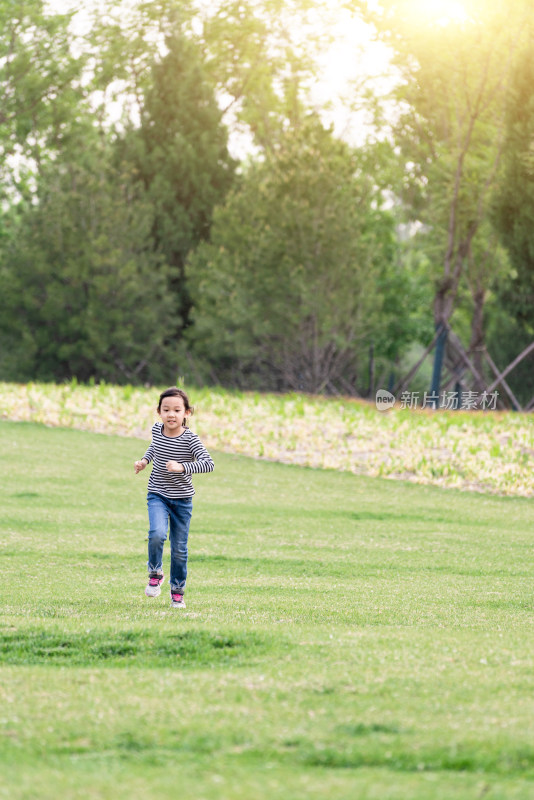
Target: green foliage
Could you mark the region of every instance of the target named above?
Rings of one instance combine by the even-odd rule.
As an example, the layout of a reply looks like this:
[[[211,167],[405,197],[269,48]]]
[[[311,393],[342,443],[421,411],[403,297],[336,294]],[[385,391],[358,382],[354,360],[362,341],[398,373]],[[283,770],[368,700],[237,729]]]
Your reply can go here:
[[[395,17],[397,63],[405,80],[396,90],[396,95],[404,110],[395,129],[396,142],[407,167],[400,193],[411,218],[423,223],[422,236],[426,253],[434,262],[436,279],[441,281],[446,257],[450,262],[449,271],[458,258],[465,259],[461,244],[472,240],[481,222],[488,186],[495,168],[499,141],[499,114],[504,98],[502,64],[506,42],[500,41],[497,32],[486,25],[484,31],[470,25],[460,29],[455,25],[426,29],[411,27],[409,17],[404,25]]]
[[[138,84],[142,113],[141,126],[111,137],[101,118],[97,127],[83,103],[71,109],[69,124],[62,132],[60,155],[41,163],[31,202],[13,204],[2,226],[0,241],[0,278],[4,290],[0,301],[2,354],[0,365],[3,375],[15,379],[61,379],[75,375],[86,381],[93,375],[113,381],[159,380],[176,369],[175,343],[181,329],[187,324],[188,302],[183,276],[183,263],[189,250],[208,235],[213,205],[222,199],[232,179],[233,165],[226,148],[227,133],[197,47],[183,36],[167,36],[165,56],[145,52]],[[120,63],[109,73],[110,51],[106,49],[97,65],[94,86],[105,86],[107,80],[127,76]],[[109,49],[121,39],[116,28],[106,30]],[[127,54],[142,53],[143,37],[136,38]]]
[[[185,284],[184,265],[188,252],[209,235],[214,204],[222,201],[232,182],[234,165],[227,148],[227,131],[222,122],[213,87],[209,83],[198,47],[181,34],[166,39],[167,54],[153,65],[150,86],[146,89],[140,127],[129,131],[118,147],[121,160],[137,173],[145,189],[145,197],[153,212],[152,233],[154,246],[175,270],[171,287],[174,297],[174,311],[178,330],[188,325],[189,301]]]
[[[361,169],[358,156],[312,118],[303,128],[289,132],[274,152],[268,154],[264,162],[251,165],[226,203],[215,215],[211,243],[203,246],[192,256],[187,272],[194,305],[194,329],[191,338],[196,353],[208,359],[220,377],[250,375],[264,385],[287,389],[301,389],[318,392],[336,387],[353,390],[359,375],[359,353],[363,343],[389,325],[382,312],[390,290],[396,291],[394,219],[379,208],[380,198],[372,181]]]
[[[127,8],[114,0],[90,15],[83,38],[69,28],[70,16],[47,14],[36,0],[12,17],[0,46],[5,54],[0,80],[5,96],[5,142],[27,147],[16,178],[17,190],[0,226],[1,374],[9,379],[101,379],[134,383],[175,373],[184,350],[183,332],[192,324],[190,291],[195,293],[195,327],[187,337],[208,369],[237,382],[325,390],[354,391],[371,341],[381,365],[395,358],[414,333],[396,307],[395,297],[413,295],[413,278],[397,264],[394,219],[379,208],[379,178],[369,177],[370,163],[320,129],[306,124],[305,94],[313,73],[313,58],[326,35],[313,29],[328,13],[314,0],[239,2],[223,0],[201,13],[188,2],[137,3]],[[235,162],[229,157],[226,121],[248,129],[268,158],[243,169],[242,183],[227,206],[224,199],[234,182]],[[204,286],[201,267],[186,274],[185,260],[201,244],[198,264],[222,246],[233,253],[241,266],[230,276],[236,289],[225,310],[227,268]],[[218,239],[208,245],[215,206],[220,206]],[[112,123],[108,112],[111,101],[121,102],[122,118]],[[371,159],[384,162],[377,146]]]
[[[514,271],[509,282],[508,292],[503,297],[507,307],[515,313],[522,322],[534,328],[534,221],[534,153],[532,144],[534,135],[534,59],[531,40],[530,46],[525,48],[515,70],[507,102],[506,139],[504,150],[504,171],[495,198],[495,221],[510,255]]]
[[[534,131],[534,59],[532,53],[533,27],[529,27],[529,38],[516,63],[506,104],[506,137],[503,150],[503,171],[494,195],[492,220],[509,255],[512,269],[503,275],[496,288],[495,301],[498,305],[490,334],[491,347],[496,363],[503,368],[515,358],[534,338],[534,191],[533,187],[534,161],[532,146]],[[534,395],[533,363],[531,355],[506,378],[520,402],[528,403]]]
[[[225,114],[251,133],[255,144],[263,150],[276,148],[286,129],[299,126],[306,115],[306,90],[315,77],[316,67],[314,59],[326,37],[324,32],[318,32],[318,21],[328,15],[321,0],[264,0],[260,3],[240,0],[221,0],[204,19],[200,40],[207,55],[206,65],[215,86],[224,99]]]
[[[168,287],[171,272],[154,250],[151,237],[153,213],[150,204],[135,199],[136,191],[132,175],[114,168],[109,161],[110,155],[88,128],[79,128],[85,147],[85,153],[64,151],[61,158],[43,171],[39,185],[39,202],[22,209],[17,232],[4,249],[0,274],[3,290],[0,300],[1,315],[2,372],[19,380],[33,377],[62,379],[74,376],[86,381],[93,375],[115,380],[138,380],[144,377],[157,377],[150,365],[160,355],[164,339],[175,330]]]
[[[83,35],[70,25],[72,14],[54,14],[39,0],[24,3],[0,1],[0,167],[3,213],[0,222],[0,375],[11,379],[80,377],[137,383],[177,373],[185,357],[196,378],[248,386],[366,393],[372,389],[368,356],[383,383],[414,341],[428,342],[432,335],[431,302],[438,317],[438,299],[462,337],[476,341],[483,327],[479,310],[487,302],[486,329],[495,331],[499,297],[507,311],[507,326],[523,340],[531,332],[528,197],[515,214],[516,183],[528,194],[530,122],[526,121],[531,67],[526,57],[510,105],[500,225],[505,248],[513,251],[515,278],[486,214],[490,188],[498,173],[506,80],[518,45],[525,42],[526,23],[514,40],[519,21],[528,19],[528,2],[517,0],[509,13],[504,2],[469,2],[470,24],[423,26],[410,11],[414,4],[384,0],[371,12],[362,1],[327,5],[319,0],[221,0],[206,4],[168,0],[127,3],[111,0],[89,11]],[[372,22],[393,48],[401,80],[395,90],[400,112],[394,134],[354,152],[310,119],[308,93],[318,69],[315,59],[329,39],[328,26],[347,4]],[[255,155],[238,169],[228,150],[228,130],[253,136]],[[387,115],[366,89],[359,99],[385,127]],[[384,187],[392,190],[398,205],[386,213],[381,199]],[[399,221],[417,223],[418,235],[405,237]],[[114,102],[120,107],[120,119],[110,113]]]
[[[41,0],[32,0],[22,3],[15,3],[10,0],[0,0],[0,174],[3,190],[14,185],[20,190],[25,188],[24,182],[28,158],[37,166],[61,145],[61,141],[73,118],[74,110],[84,96],[80,85],[80,76],[85,60],[84,56],[74,56],[71,48],[72,38],[68,30],[70,15],[51,13]],[[15,155],[18,161],[10,161],[7,157]]]
[[[189,1],[160,0],[151,3],[139,2],[126,8],[115,0],[108,0],[105,17],[95,19],[92,38],[95,66],[94,86],[104,93],[104,101],[113,97],[122,101],[125,117],[136,126],[142,112],[144,96],[152,83],[152,65],[176,46],[169,43],[178,40],[189,43],[195,62],[202,53],[202,82],[208,80],[217,93],[225,124],[249,133],[261,148],[271,149],[285,127],[298,123],[303,112],[306,89],[314,78],[314,58],[327,35],[317,31],[317,21],[328,15],[321,0],[217,0],[199,8]]]
[[[405,166],[405,174],[394,190],[408,219],[419,225],[413,246],[423,252],[434,287],[433,309],[435,324],[450,324],[469,350],[481,382],[469,375],[467,384],[481,390],[485,378],[491,383],[493,375],[483,358],[487,333],[496,329],[496,305],[492,300],[508,281],[510,265],[507,251],[499,244],[491,216],[491,195],[500,192],[505,109],[509,99],[513,68],[528,38],[531,13],[528,2],[520,0],[511,4],[499,0],[489,3],[475,0],[465,3],[465,19],[443,24],[432,16],[433,4],[428,3],[428,16],[423,2],[417,12],[413,3],[401,0],[382,0],[379,8],[365,13],[393,49],[400,80],[393,94],[401,104],[394,128],[395,142]],[[445,360],[450,371],[458,373],[457,355],[448,352]]]

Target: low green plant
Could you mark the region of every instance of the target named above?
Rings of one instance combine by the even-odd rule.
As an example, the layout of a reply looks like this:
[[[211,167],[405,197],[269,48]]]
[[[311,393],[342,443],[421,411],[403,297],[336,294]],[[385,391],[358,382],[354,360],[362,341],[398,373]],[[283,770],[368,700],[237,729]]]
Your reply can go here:
[[[534,414],[415,410],[396,408],[381,414],[373,404],[350,399],[329,398],[295,394],[275,395],[226,391],[222,389],[191,389],[187,387],[196,410],[192,425],[209,447],[221,451],[305,466],[318,467],[447,487],[516,496],[534,497],[534,471],[531,464],[534,451]],[[0,419],[23,420],[90,431],[147,438],[156,415],[155,406],[159,390],[154,388],[115,387],[103,383],[97,386],[38,384],[0,384]]]

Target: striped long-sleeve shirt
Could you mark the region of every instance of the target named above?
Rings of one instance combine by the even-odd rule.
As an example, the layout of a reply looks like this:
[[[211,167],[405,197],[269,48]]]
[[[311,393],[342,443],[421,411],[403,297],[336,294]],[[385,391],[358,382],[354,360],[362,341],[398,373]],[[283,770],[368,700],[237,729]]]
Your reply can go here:
[[[205,473],[213,471],[214,463],[210,455],[196,434],[187,428],[179,437],[166,437],[163,432],[163,423],[158,422],[153,425],[152,432],[152,442],[143,457],[149,462],[154,462],[148,485],[148,492],[154,492],[170,499],[192,497],[195,493],[192,482],[191,475],[197,473]],[[169,472],[166,468],[166,463],[169,459],[184,464],[184,473]]]

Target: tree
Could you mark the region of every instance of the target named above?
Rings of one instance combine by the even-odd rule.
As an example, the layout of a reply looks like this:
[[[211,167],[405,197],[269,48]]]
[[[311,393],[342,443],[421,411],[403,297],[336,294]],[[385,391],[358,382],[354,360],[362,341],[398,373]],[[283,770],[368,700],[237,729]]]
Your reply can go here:
[[[502,365],[509,363],[517,354],[518,349],[526,347],[534,338],[534,153],[532,143],[534,139],[534,58],[532,52],[534,28],[530,28],[528,43],[523,50],[514,70],[506,106],[506,135],[503,158],[504,169],[494,195],[493,222],[509,255],[513,270],[500,281],[497,288],[500,310],[498,322],[492,332],[492,346],[496,351],[495,359]],[[509,379],[518,396],[527,403],[534,395],[534,381],[532,377],[532,361],[524,362]]]
[[[533,231],[534,215],[534,152],[532,143],[534,138],[534,59],[531,40],[529,47],[525,48],[520,61],[515,71],[507,102],[506,139],[504,150],[504,170],[495,197],[494,210],[494,220],[511,258],[515,273],[510,283],[508,305],[513,304],[514,312],[521,321],[534,325],[534,235]]]
[[[248,134],[260,149],[270,149],[289,126],[295,126],[305,115],[305,95],[315,76],[317,54],[328,37],[325,30],[333,14],[321,0],[215,0],[209,3],[196,4],[188,0],[178,3],[173,0],[124,4],[117,0],[108,0],[106,13],[95,20],[92,49],[95,74],[94,86],[101,92],[102,106],[112,99],[120,99],[129,120],[136,126],[141,115],[147,90],[152,80],[152,66],[168,52],[169,41],[185,40],[197,48],[196,61],[201,60],[203,68],[203,82],[208,81],[215,93],[225,127],[233,131]],[[105,107],[99,111],[105,117]],[[318,21],[324,22],[322,31]]]
[[[221,121],[221,112],[206,74],[198,46],[181,34],[166,39],[166,55],[152,66],[151,82],[146,89],[142,107],[141,122],[139,129],[130,128],[123,141],[118,143],[118,153],[122,163],[130,165],[140,177],[146,199],[153,208],[152,236],[155,248],[173,269],[172,289],[175,299],[175,311],[178,330],[188,326],[190,302],[185,281],[185,261],[188,254],[199,242],[208,238],[214,206],[223,200],[232,182],[235,165],[227,150],[227,131]]]
[[[262,0],[258,2],[245,2],[241,0],[219,0],[212,12],[205,16],[200,41],[204,51],[208,68],[222,105],[225,121],[229,127],[243,128],[251,133],[256,146],[266,151],[276,146],[286,129],[297,127],[306,117],[306,92],[316,69],[315,58],[326,38],[325,30],[329,14],[322,0]],[[324,22],[322,33],[317,32],[319,18]],[[310,25],[310,16],[316,23]]]
[[[409,13],[410,3],[395,0],[382,0],[380,10],[369,15],[381,34],[395,50],[394,62],[403,80],[395,91],[400,105],[399,117],[394,129],[395,139],[406,165],[406,179],[400,193],[412,220],[421,225],[420,240],[435,265],[434,323],[438,332],[433,390],[439,390],[442,356],[451,318],[466,278],[471,273],[473,308],[473,326],[471,340],[481,345],[480,320],[488,293],[500,277],[503,258],[488,257],[493,247],[488,224],[491,195],[499,173],[504,137],[504,112],[506,91],[528,8],[522,0],[511,7],[499,1],[468,4],[470,15],[463,23],[424,25]],[[457,354],[449,361],[452,368]]]
[[[65,131],[75,116],[76,105],[81,96],[80,77],[85,57],[74,55],[71,48],[71,36],[69,32],[70,15],[48,13],[42,0],[29,0],[23,4],[0,0],[0,178],[4,186],[15,184],[19,190],[24,190],[28,158],[38,167],[50,151],[57,151]]]
[[[170,272],[160,255],[154,251],[151,235],[153,213],[150,204],[143,200],[132,175],[113,168],[109,146],[96,135],[90,123],[77,130],[85,150],[64,150],[60,158],[42,170],[38,190],[38,202],[21,207],[16,236],[7,240],[0,269],[0,336],[2,356],[1,371],[5,378],[20,380],[28,379],[61,380],[75,376],[83,381],[90,378],[134,382],[160,379],[171,362],[165,358],[163,342],[176,330],[169,291]]]
[[[252,164],[225,204],[215,214],[211,242],[201,246],[191,258],[186,271],[192,296],[194,325],[190,339],[195,354],[211,364],[217,378],[247,385],[255,383],[266,388],[297,389],[313,392],[340,391],[354,393],[357,383],[363,384],[361,369],[369,342],[389,322],[381,312],[384,304],[384,287],[394,270],[395,240],[393,218],[376,206],[381,202],[371,179],[362,172],[358,155],[312,118],[300,130],[288,132],[278,149],[268,154],[264,162]]]
[[[91,29],[75,43],[80,56],[74,58],[70,15],[47,14],[38,0],[23,5],[0,7],[5,25],[0,38],[0,73],[3,104],[0,121],[0,143],[6,153],[23,153],[20,170],[28,166],[26,186],[18,177],[0,231],[3,322],[4,374],[19,377],[35,374],[52,377],[97,375],[127,379],[146,377],[148,346],[127,323],[136,306],[145,310],[150,338],[160,355],[162,342],[174,346],[187,326],[190,305],[183,267],[188,253],[209,235],[213,209],[232,185],[235,164],[229,155],[221,101],[225,91],[233,112],[252,126],[262,117],[285,118],[294,96],[283,89],[286,79],[295,77],[304,59],[291,53],[281,25],[282,9],[280,2],[246,3],[222,2],[204,19],[194,4],[163,1],[128,6],[114,0],[93,17]],[[114,123],[109,117],[107,104],[122,96],[123,116]],[[282,35],[275,59],[272,42]],[[309,5],[308,0],[294,0],[295,8]],[[104,314],[106,292],[110,301]],[[147,308],[150,296],[155,310]]]

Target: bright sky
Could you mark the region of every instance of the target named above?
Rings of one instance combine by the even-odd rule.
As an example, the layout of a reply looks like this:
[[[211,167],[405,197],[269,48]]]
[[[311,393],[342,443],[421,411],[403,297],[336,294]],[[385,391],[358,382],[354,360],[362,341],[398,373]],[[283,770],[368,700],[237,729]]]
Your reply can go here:
[[[409,0],[408,6],[413,7],[413,13],[414,17],[427,22],[444,25],[456,22],[463,22],[467,20],[469,15],[463,3],[458,0]]]
[[[360,144],[370,132],[364,114],[352,110],[350,106],[358,96],[357,86],[370,86],[380,95],[387,94],[394,82],[394,70],[390,63],[390,52],[384,44],[373,39],[373,29],[340,5],[337,12],[338,20],[332,28],[334,42],[319,61],[322,67],[321,77],[314,89],[313,95],[321,106],[331,101],[331,109],[323,113],[323,117],[334,125],[337,134],[353,144]],[[464,23],[469,19],[468,4],[471,0],[466,0],[465,4],[459,0],[400,0],[403,13],[414,26],[444,26]],[[376,10],[381,0],[367,0],[369,6]]]
[[[319,64],[321,68],[317,82],[312,90],[312,99],[316,102],[318,107],[327,107],[323,114],[325,121],[333,123],[336,133],[353,144],[361,144],[368,132],[364,114],[351,108],[361,93],[362,85],[371,86],[379,93],[383,93],[390,89],[392,84],[389,50],[384,44],[373,40],[373,30],[359,19],[350,14],[347,9],[340,8],[338,16],[338,20],[332,28],[333,42],[319,59]]]

